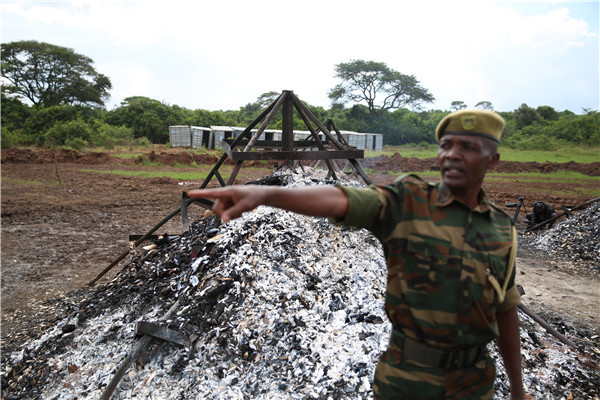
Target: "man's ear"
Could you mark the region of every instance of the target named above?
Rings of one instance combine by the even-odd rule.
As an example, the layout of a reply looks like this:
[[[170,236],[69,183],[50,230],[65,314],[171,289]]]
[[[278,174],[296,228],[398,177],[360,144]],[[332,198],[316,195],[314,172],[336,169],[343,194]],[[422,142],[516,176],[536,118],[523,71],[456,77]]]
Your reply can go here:
[[[492,157],[491,161],[489,165],[489,167],[496,165],[499,161],[500,159],[500,155],[497,151]]]

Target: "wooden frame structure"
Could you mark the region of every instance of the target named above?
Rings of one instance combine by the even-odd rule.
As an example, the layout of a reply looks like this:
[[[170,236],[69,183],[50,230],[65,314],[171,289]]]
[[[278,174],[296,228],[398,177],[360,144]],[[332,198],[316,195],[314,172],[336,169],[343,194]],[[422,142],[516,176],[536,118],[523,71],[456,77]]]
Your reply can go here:
[[[293,92],[286,90],[235,139],[226,139],[221,144],[225,152],[202,183],[201,188],[205,188],[213,177],[217,178],[221,186],[225,186],[233,184],[244,161],[251,160],[280,160],[284,161],[317,160],[324,160],[328,168],[328,176],[338,179],[336,175],[336,164],[331,160],[346,159],[367,184],[372,184],[359,162],[355,159],[364,158],[364,150],[352,149],[343,138],[331,120],[327,121],[328,128],[317,119],[314,115],[298,98]],[[282,111],[282,136],[281,141],[267,140],[258,140],[279,109]],[[308,140],[294,141],[293,115],[294,108],[312,134]],[[227,183],[223,179],[218,170],[228,157],[235,162],[234,168]],[[279,151],[251,151],[254,147]],[[329,131],[333,125],[338,139]],[[252,130],[260,122],[258,129],[252,134]],[[319,132],[323,133],[325,140],[319,138]],[[245,145],[243,149],[238,149],[241,145]],[[319,150],[310,150],[315,147]]]

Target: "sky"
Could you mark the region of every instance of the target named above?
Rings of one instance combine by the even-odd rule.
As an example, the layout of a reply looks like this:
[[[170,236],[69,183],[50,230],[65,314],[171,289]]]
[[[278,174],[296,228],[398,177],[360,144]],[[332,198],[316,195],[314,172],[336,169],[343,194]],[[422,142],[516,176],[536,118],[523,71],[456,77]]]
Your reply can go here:
[[[296,2],[279,0],[93,0],[57,1],[1,0],[1,43],[35,40],[69,48],[92,59],[96,70],[109,77],[112,83],[111,96],[106,105],[109,110],[119,106],[126,97],[142,96],[194,110],[236,110],[254,101],[265,92],[291,90],[301,99],[314,106],[331,107],[328,91],[341,81],[334,76],[335,64],[359,59],[382,62],[392,69],[414,77],[435,97],[435,101],[424,105],[424,109],[450,110],[452,101],[462,101],[470,108],[482,101],[490,101],[496,111],[513,111],[525,103],[531,107],[550,106],[559,111],[568,110],[580,114],[586,109],[598,110],[600,101],[599,33],[599,0],[578,1],[396,0],[305,0]]]

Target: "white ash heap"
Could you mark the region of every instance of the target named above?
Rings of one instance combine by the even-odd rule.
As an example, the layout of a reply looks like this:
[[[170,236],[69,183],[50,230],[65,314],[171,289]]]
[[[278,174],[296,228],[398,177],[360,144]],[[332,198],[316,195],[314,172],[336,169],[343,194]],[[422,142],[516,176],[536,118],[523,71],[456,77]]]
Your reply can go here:
[[[186,338],[184,345],[156,339],[127,370],[111,398],[123,399],[370,399],[372,378],[377,360],[387,345],[390,327],[383,310],[386,270],[380,243],[365,230],[336,227],[324,219],[306,217],[269,207],[260,207],[237,220],[217,226],[215,216],[198,221],[184,234],[162,238],[153,245],[132,253],[131,259],[111,282],[97,290],[81,303],[72,305],[73,311],[43,336],[10,355],[2,370],[3,399],[31,398],[52,399],[99,399],[139,339],[134,332],[135,322],[154,322],[181,334]],[[568,348],[550,336],[525,315],[521,314],[526,391],[537,399],[598,398],[598,372],[593,366],[600,352],[593,343],[584,342],[581,352]],[[334,183],[307,176],[279,173],[271,177],[291,186]],[[508,380],[499,359],[496,400],[506,397]],[[158,322],[175,303],[177,307],[166,321]],[[490,345],[491,354],[498,359],[495,347]]]
[[[577,262],[600,273],[600,202],[596,202],[585,209],[576,213],[571,217],[561,221],[548,230],[534,231],[534,236],[526,238],[528,244],[538,249],[546,251],[552,255],[557,255]]]

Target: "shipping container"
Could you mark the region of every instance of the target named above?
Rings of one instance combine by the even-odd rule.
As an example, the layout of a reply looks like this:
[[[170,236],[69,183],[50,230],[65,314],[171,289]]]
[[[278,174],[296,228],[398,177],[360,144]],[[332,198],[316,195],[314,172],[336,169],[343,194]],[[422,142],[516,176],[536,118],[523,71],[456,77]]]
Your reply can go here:
[[[382,151],[383,149],[383,138],[382,134],[379,134],[369,133],[365,135],[367,136],[366,141],[365,150],[378,151]]]
[[[191,131],[189,126],[184,126],[178,125],[180,126],[169,126],[169,142],[171,147],[191,147]]]
[[[211,150],[211,143],[213,143],[213,133],[212,129],[204,127],[191,126],[191,148],[197,148],[204,147]]]
[[[233,129],[228,126],[210,126],[213,133],[212,143],[210,148],[213,149],[220,147],[221,142],[225,139],[233,139]]]

